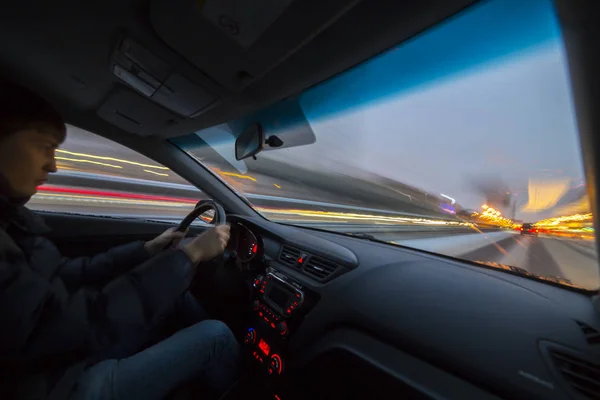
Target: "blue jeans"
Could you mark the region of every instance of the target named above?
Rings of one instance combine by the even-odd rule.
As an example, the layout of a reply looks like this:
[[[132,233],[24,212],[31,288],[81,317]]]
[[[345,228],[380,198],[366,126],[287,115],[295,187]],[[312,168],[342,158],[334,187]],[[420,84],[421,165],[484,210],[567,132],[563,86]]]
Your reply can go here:
[[[239,345],[228,327],[221,321],[209,320],[193,323],[207,315],[190,294],[186,293],[182,300],[174,310],[172,317],[180,318],[184,325],[192,324],[178,331],[168,338],[129,357],[119,360],[113,359],[105,360],[86,369],[80,378],[69,400],[90,400],[161,399],[180,386],[190,381],[201,380],[216,391],[225,391],[237,378],[239,368],[238,363]]]

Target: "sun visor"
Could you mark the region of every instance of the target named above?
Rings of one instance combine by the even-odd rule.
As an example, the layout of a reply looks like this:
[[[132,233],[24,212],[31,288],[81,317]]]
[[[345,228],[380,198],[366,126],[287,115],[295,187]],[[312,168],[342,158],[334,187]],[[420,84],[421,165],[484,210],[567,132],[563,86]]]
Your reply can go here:
[[[171,111],[183,117],[194,118],[216,101],[216,97],[211,94],[202,87],[179,73],[172,70],[169,65],[164,62],[138,43],[129,38],[123,38],[114,52],[111,62],[111,71],[119,80],[128,85],[142,95]]]
[[[144,97],[127,89],[119,89],[111,94],[100,107],[97,112],[98,116],[110,123],[128,132],[144,136],[160,135],[165,129],[178,121],[179,117]]]

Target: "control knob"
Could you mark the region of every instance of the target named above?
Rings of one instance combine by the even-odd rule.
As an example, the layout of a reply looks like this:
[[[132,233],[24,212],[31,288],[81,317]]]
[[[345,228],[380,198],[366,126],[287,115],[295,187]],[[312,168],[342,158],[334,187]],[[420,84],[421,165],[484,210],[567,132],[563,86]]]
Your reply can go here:
[[[271,374],[276,373],[274,374],[281,375],[283,371],[283,362],[280,355],[275,353],[271,356],[270,361],[268,368],[268,373]]]
[[[254,344],[256,340],[256,333],[254,329],[250,327],[244,337],[244,343],[249,344]]]
[[[281,322],[277,324],[276,328],[280,335],[282,336],[286,336],[288,333],[289,332],[287,323],[285,321],[281,321]]]

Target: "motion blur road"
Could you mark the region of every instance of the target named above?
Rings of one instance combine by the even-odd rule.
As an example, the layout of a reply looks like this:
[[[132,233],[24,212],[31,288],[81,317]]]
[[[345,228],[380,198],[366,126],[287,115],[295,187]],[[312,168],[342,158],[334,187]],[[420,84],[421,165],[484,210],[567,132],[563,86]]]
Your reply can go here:
[[[541,235],[538,237],[526,235],[521,235],[517,232],[505,231],[489,232],[478,235],[455,235],[441,238],[411,239],[404,236],[394,238],[388,235],[386,239],[398,244],[468,260],[502,269],[512,269],[508,266],[517,267],[533,274],[557,278],[560,283],[564,280],[588,289],[596,289],[600,284],[597,255],[595,244],[593,240],[559,238]]]
[[[255,207],[266,217],[280,222],[359,235],[369,235],[379,240],[485,264],[498,268],[518,267],[533,274],[556,278],[593,290],[599,286],[597,254],[593,240],[525,236],[513,231],[487,229],[479,232],[470,227],[457,225],[453,222],[371,210],[332,204],[327,205],[296,202],[292,199],[282,198],[276,201],[271,199],[269,205]],[[192,210],[198,198],[204,197],[199,191],[195,197],[157,195],[149,193],[116,192],[106,188],[107,179],[102,186],[90,179],[89,184],[105,188],[91,188],[84,183],[78,186],[46,186],[30,201],[29,206],[38,210],[131,218],[140,218],[177,223]],[[185,190],[173,188],[174,194],[186,195]],[[165,189],[158,184],[157,189]],[[133,180],[132,185],[140,183]]]
[[[547,236],[522,236],[518,232],[482,227],[473,228],[449,215],[419,213],[402,199],[394,210],[354,203],[351,198],[340,199],[318,190],[298,192],[294,182],[275,182],[272,176],[264,176],[256,173],[245,175],[216,170],[217,174],[233,188],[244,192],[256,210],[269,219],[279,222],[370,237],[387,242],[467,260],[502,269],[509,269],[545,276],[554,281],[594,289],[600,286],[596,249],[593,240],[559,238]],[[59,172],[50,176],[48,184],[39,188],[39,192],[27,203],[30,208],[38,210],[126,218],[139,218],[177,223],[192,210],[197,201],[208,197],[168,169],[131,150],[83,131],[77,131],[57,152]]]

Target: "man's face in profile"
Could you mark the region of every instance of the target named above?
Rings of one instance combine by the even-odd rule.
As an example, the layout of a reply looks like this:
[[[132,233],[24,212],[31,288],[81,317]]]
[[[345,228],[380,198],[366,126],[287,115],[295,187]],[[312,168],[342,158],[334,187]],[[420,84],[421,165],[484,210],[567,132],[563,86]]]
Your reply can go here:
[[[51,132],[38,129],[23,129],[0,138],[0,175],[7,179],[11,192],[11,197],[28,197],[34,195],[37,191],[37,187],[45,183],[50,173],[56,172],[55,150],[60,145],[59,136]]]

